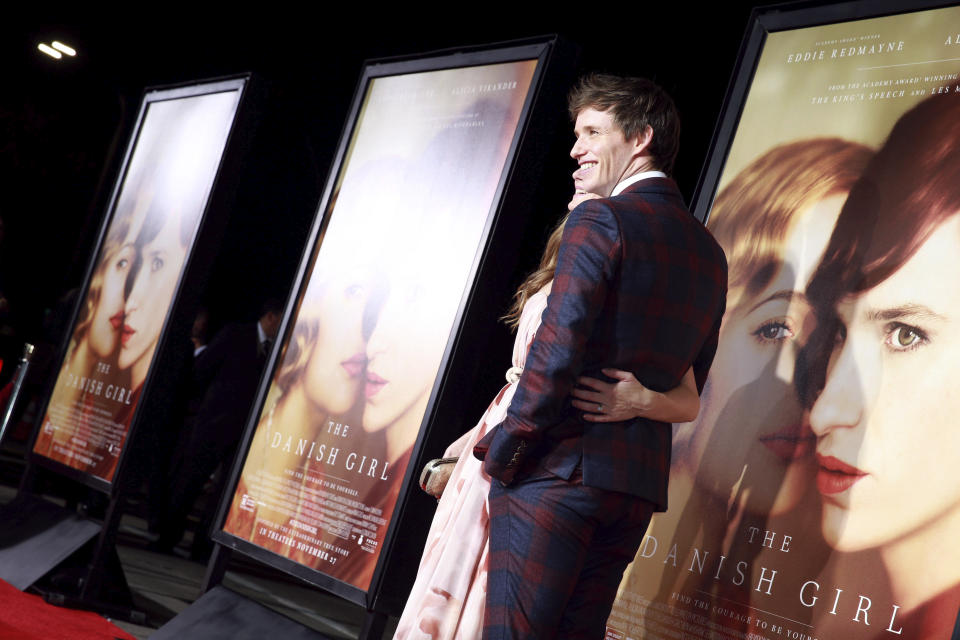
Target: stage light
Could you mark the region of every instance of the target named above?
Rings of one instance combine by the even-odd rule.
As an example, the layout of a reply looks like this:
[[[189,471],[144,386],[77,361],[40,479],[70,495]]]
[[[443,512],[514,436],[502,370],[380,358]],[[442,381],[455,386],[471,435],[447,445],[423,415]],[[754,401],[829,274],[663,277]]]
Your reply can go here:
[[[52,48],[48,45],[44,43],[38,44],[38,49],[42,52],[56,59],[62,58],[61,52],[56,50]]]
[[[69,46],[58,41],[54,41],[51,43],[53,48],[63,53],[64,54],[72,57],[76,55],[76,50]]]

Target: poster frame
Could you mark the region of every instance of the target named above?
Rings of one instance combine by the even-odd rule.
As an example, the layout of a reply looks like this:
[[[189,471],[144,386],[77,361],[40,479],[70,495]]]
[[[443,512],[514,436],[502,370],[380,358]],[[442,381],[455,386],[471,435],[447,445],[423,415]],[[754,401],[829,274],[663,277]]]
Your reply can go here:
[[[465,315],[478,288],[478,276],[494,235],[508,191],[512,192],[511,177],[518,165],[519,150],[531,125],[531,115],[541,90],[551,56],[557,44],[557,36],[543,36],[525,40],[449,49],[413,55],[367,60],[363,66],[316,211],[316,216],[302,254],[299,268],[285,305],[282,323],[267,362],[224,493],[219,504],[211,535],[215,542],[370,610],[396,611],[396,598],[382,598],[392,551],[398,542],[398,530],[404,517],[406,499],[412,490],[418,491],[416,465],[436,414],[465,323]],[[535,59],[537,63],[491,204],[470,269],[417,436],[402,480],[396,505],[382,541],[382,547],[368,589],[364,590],[282,556],[222,530],[276,369],[294,323],[298,303],[309,284],[312,264],[330,217],[331,196],[344,168],[344,162],[370,83],[378,78]]]
[[[118,493],[126,464],[147,406],[150,402],[150,390],[163,364],[162,355],[171,340],[171,324],[177,314],[178,305],[198,263],[206,262],[207,258],[201,255],[204,243],[205,229],[211,226],[211,212],[217,200],[218,185],[224,181],[226,159],[231,156],[233,143],[238,135],[238,125],[248,104],[252,76],[247,73],[218,78],[145,88],[141,97],[138,110],[111,190],[105,214],[97,233],[65,334],[62,338],[55,362],[57,375],[51,376],[27,446],[27,461],[112,497]],[[185,258],[158,340],[153,360],[144,381],[144,390],[132,417],[112,482],[33,452],[37,439],[67,353],[77,320],[89,289],[91,280],[96,269],[98,257],[116,212],[119,196],[128,172],[131,159],[139,141],[148,107],[153,103],[225,92],[239,91],[238,101],[212,183],[198,221],[197,231]]]
[[[708,224],[715,199],[719,193],[720,182],[733,144],[743,122],[741,118],[767,41],[767,36],[775,33],[908,14],[957,6],[957,0],[879,0],[868,2],[861,0],[833,3],[817,0],[782,3],[760,6],[753,9],[747,24],[725,93],[715,127],[691,201],[690,212],[704,224]],[[960,638],[960,612],[958,612],[953,628],[952,638]],[[684,509],[682,504],[672,504],[671,509]],[[606,637],[612,637],[616,634],[608,628]]]
[[[707,155],[691,200],[691,212],[706,225],[733,140],[739,128],[741,115],[759,63],[768,34],[777,32],[901,14],[956,5],[956,1],[930,0],[859,0],[837,3],[828,3],[819,0],[782,3],[757,7],[752,11],[730,79]]]

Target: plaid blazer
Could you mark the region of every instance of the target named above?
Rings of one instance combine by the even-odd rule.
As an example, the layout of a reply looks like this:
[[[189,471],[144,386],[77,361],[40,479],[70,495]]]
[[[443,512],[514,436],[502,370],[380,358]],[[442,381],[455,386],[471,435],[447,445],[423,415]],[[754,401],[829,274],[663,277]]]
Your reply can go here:
[[[551,293],[506,418],[479,443],[476,454],[485,460],[484,470],[507,485],[518,471],[540,466],[567,480],[581,463],[583,485],[635,495],[652,502],[659,511],[666,508],[672,436],[671,424],[641,418],[615,423],[590,423],[570,404],[570,392],[581,374],[606,380],[600,369],[610,367],[631,371],[648,388],[663,392],[677,386],[691,364],[701,391],[717,347],[718,334],[726,300],[727,269],[724,253],[703,225],[689,213],[674,182],[667,178],[649,178],[633,184],[618,196],[584,202],[571,213],[563,237]]]

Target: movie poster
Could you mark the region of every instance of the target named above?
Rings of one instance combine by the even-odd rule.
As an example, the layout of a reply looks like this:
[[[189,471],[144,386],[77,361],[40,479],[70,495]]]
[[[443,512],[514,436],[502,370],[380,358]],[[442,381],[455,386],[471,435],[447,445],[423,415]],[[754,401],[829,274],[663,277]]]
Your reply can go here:
[[[894,638],[950,639],[960,603],[960,495],[957,375],[960,358],[960,85],[960,8],[954,7],[768,33],[729,151],[707,224],[725,250],[729,264],[729,297],[718,349],[696,422],[675,426],[668,513],[657,514],[622,584],[608,624],[607,638],[839,639]]]
[[[203,95],[148,102],[105,235],[87,288],[83,295],[70,342],[32,452],[111,483],[177,287],[210,193],[240,97],[239,89]]]
[[[228,533],[363,590],[368,590],[399,491],[484,233],[538,60],[530,60],[375,78],[368,85],[328,208],[328,221],[307,276],[223,528]]]

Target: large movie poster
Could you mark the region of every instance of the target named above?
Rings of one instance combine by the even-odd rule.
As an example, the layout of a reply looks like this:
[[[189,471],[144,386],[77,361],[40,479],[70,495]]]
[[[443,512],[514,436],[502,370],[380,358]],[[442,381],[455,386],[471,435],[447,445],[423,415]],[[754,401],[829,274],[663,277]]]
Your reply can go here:
[[[607,638],[831,639],[901,638],[950,639],[960,603],[960,475],[959,392],[960,328],[960,8],[953,7],[769,33],[730,146],[707,223],[729,258],[730,292],[719,345],[696,422],[675,427],[668,513],[658,514],[624,580],[608,625]]]
[[[156,101],[148,101],[109,223],[97,256],[93,273],[81,301],[72,336],[32,452],[111,483],[175,293],[211,190],[238,104],[241,90],[235,90]]]
[[[223,528],[226,532],[362,590],[369,587],[402,482],[491,211],[537,64],[537,59],[381,77],[369,82],[328,208],[328,221],[308,272]]]

